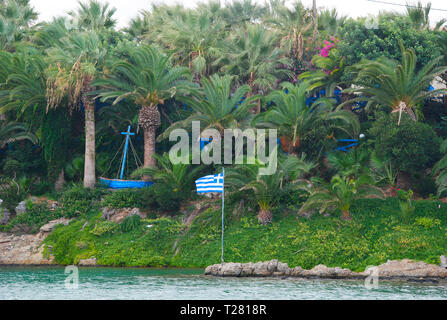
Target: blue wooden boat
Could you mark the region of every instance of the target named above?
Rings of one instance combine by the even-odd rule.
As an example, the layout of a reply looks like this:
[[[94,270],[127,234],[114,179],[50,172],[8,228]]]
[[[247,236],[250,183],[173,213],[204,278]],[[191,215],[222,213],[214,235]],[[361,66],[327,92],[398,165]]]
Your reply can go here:
[[[153,183],[153,182],[138,180],[127,180],[115,179],[111,179],[100,177],[99,179],[101,184],[109,188],[114,189],[138,188],[150,187]]]
[[[113,189],[129,189],[150,187],[154,182],[147,181],[141,180],[123,180],[124,174],[124,170],[126,162],[128,150],[129,143],[131,142],[129,137],[136,134],[130,132],[131,126],[128,126],[127,132],[120,133],[126,136],[124,151],[124,155],[123,155],[119,179],[112,179],[101,177],[99,179],[100,183],[108,188]],[[131,143],[132,149],[134,153],[135,159],[138,159],[137,154],[136,156],[135,150]],[[139,164],[137,160],[137,165]]]

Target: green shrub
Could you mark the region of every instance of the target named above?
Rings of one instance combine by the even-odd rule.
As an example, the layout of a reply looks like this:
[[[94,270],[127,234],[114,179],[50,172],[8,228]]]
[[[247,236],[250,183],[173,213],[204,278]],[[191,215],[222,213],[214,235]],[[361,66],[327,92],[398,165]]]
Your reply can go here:
[[[71,201],[82,200],[91,201],[96,200],[100,200],[102,196],[108,193],[105,189],[101,188],[85,188],[79,184],[74,184],[63,192],[59,200],[62,203],[66,203]]]
[[[401,124],[397,125],[396,115],[389,115],[381,114],[369,131],[374,140],[374,147],[379,158],[390,159],[392,163],[399,171],[403,171],[413,175],[417,174],[432,166],[440,157],[440,140],[432,128],[428,125],[421,122],[415,122],[411,120],[403,113]]]
[[[438,219],[427,217],[416,217],[415,220],[414,224],[417,226],[420,226],[426,229],[431,229],[435,227],[439,227],[441,225],[441,221]]]
[[[112,233],[117,227],[118,226],[115,222],[109,221],[101,221],[96,223],[94,228],[89,232],[92,234],[97,236],[101,236],[108,233]]]
[[[14,217],[9,223],[5,226],[4,231],[13,231],[16,229],[21,229],[25,230],[30,233],[35,233],[39,231],[40,227],[52,220],[60,218],[64,216],[64,211],[59,209],[57,210],[49,210],[47,203],[35,204],[27,203],[27,211]]]
[[[112,192],[104,197],[102,202],[102,206],[112,208],[131,208],[136,207],[142,209],[146,209],[152,207],[154,204],[153,194],[149,188],[144,188],[140,189],[128,189],[120,190]]]
[[[125,233],[125,232],[129,232],[132,231],[141,225],[141,217],[137,215],[132,215],[123,219],[120,224],[120,230]]]
[[[414,186],[415,186],[415,191],[423,197],[426,198],[430,196],[431,195],[436,195],[437,191],[437,187],[434,178],[430,175],[426,175],[422,177],[416,177],[415,180],[416,182]]]
[[[178,211],[181,203],[184,199],[183,195],[179,192],[174,192],[169,186],[159,183],[161,184],[155,184],[151,187],[153,194],[155,198],[155,201],[159,209],[165,212],[171,212]]]
[[[17,183],[10,179],[2,179],[0,182],[0,197],[3,201],[2,206],[8,209],[9,211],[14,212],[15,208],[21,200],[22,201],[25,197],[24,193]]]

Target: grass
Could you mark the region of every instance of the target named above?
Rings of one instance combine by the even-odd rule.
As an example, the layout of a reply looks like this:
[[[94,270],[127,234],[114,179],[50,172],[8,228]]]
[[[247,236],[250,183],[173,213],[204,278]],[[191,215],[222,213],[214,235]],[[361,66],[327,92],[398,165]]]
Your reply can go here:
[[[416,201],[416,209],[413,217],[408,224],[403,223],[398,216],[399,205],[396,199],[379,200],[369,199],[356,202],[352,209],[353,221],[342,221],[340,217],[315,215],[308,219],[292,213],[277,213],[272,224],[267,226],[259,225],[254,212],[239,214],[240,218],[234,217],[230,208],[226,214],[224,261],[240,262],[261,261],[276,259],[288,263],[290,267],[299,266],[309,269],[321,263],[331,267],[339,266],[349,268],[355,271],[363,271],[368,265],[377,265],[385,262],[389,259],[400,259],[407,258],[439,264],[439,256],[447,254],[447,204],[431,201]],[[187,229],[180,221],[180,217],[172,218],[144,219],[127,224],[131,227],[122,228],[113,222],[107,222],[100,219],[100,213],[80,216],[67,226],[58,226],[44,242],[50,246],[45,250],[54,254],[57,263],[70,264],[76,263],[81,259],[96,257],[99,264],[111,266],[140,266],[201,267],[220,262],[220,247],[221,235],[219,210],[208,209],[194,220],[193,224]]]

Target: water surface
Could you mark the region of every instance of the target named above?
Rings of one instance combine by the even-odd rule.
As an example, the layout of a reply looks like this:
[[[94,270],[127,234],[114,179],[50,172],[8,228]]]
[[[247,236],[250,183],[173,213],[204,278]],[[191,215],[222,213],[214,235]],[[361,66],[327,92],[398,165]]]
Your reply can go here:
[[[413,283],[379,282],[379,288],[368,290],[361,281],[285,279],[247,278],[217,278],[203,275],[203,270],[191,269],[114,268],[79,268],[79,282],[78,289],[67,289],[65,285],[66,274],[64,267],[0,267],[0,299],[138,299],[177,299],[181,300],[188,299],[272,299],[295,299],[299,300],[316,299],[447,299],[447,284],[423,284]]]

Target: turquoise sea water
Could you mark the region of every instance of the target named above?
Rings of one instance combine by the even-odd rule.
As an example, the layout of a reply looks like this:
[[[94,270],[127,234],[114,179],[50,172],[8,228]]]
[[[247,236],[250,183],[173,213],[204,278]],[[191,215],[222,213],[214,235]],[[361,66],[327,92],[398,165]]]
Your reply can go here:
[[[86,299],[90,300],[97,299],[189,299],[291,299],[295,300],[320,299],[447,299],[447,283],[439,284],[401,283],[380,281],[377,289],[367,289],[362,281],[316,280],[249,278],[216,278],[203,275],[203,270],[178,269],[124,268],[78,268],[79,277],[78,288],[67,288],[65,282],[68,275],[64,273],[64,267],[0,267],[0,299]]]

